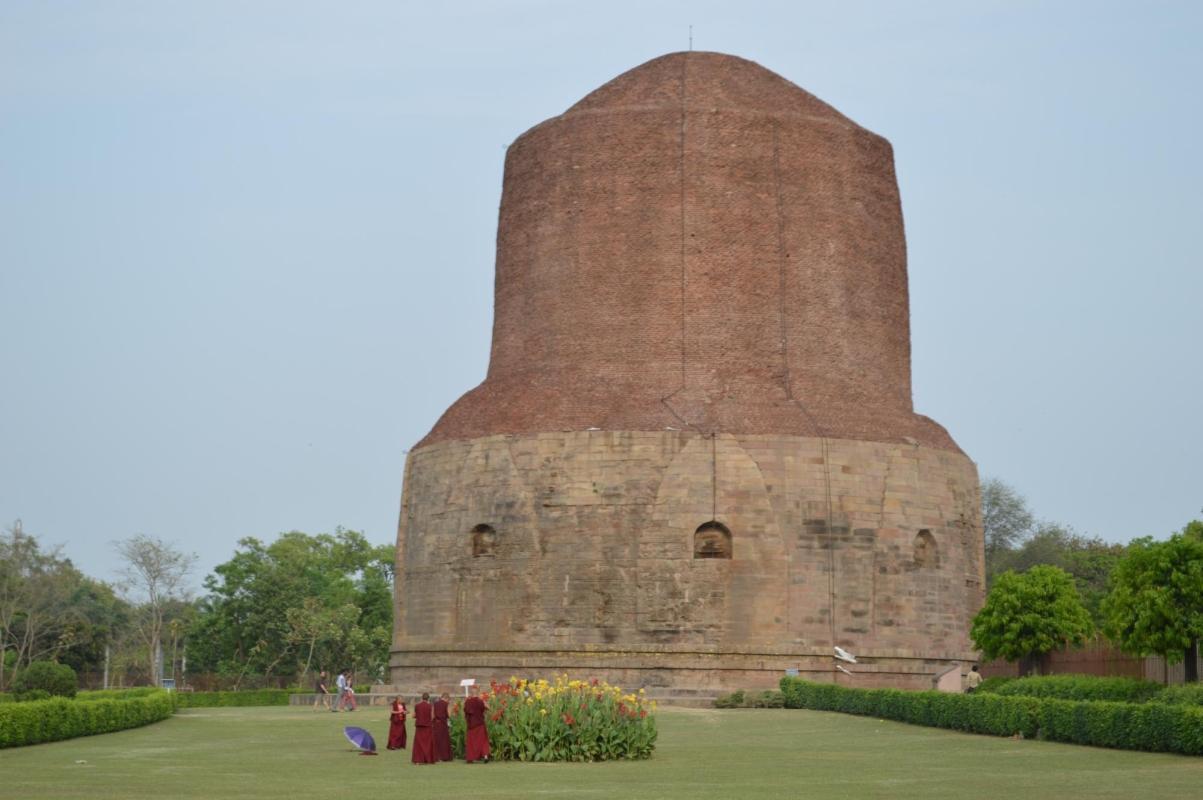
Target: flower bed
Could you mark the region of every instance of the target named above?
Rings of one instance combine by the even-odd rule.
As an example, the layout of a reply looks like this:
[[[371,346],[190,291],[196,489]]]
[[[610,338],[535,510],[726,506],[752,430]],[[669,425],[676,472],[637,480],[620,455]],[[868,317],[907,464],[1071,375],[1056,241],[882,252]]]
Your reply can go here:
[[[649,758],[654,749],[657,732],[654,715],[655,703],[646,701],[643,692],[628,694],[621,689],[596,680],[588,681],[570,680],[563,674],[553,682],[512,678],[506,683],[491,682],[489,688],[480,694],[489,708],[486,717],[493,759],[499,760],[536,761],[574,761],[583,762]],[[452,743],[456,757],[462,757],[466,725],[460,700],[452,704],[450,724]]]

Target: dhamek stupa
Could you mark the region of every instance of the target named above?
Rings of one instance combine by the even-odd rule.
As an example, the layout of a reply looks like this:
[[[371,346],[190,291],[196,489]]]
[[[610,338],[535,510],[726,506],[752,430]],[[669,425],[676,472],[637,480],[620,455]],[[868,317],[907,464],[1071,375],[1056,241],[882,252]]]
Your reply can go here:
[[[598,676],[625,685],[709,689],[772,686],[787,669],[821,680],[927,688],[935,674],[973,658],[967,632],[983,593],[983,545],[976,468],[941,426],[912,410],[905,233],[890,144],[792,83],[750,61],[722,54],[690,52],[665,55],[621,75],[518,138],[507,151],[497,241],[494,330],[487,378],[450,407],[407,458],[397,543],[396,620],[391,679],[401,685],[455,685],[461,677]],[[854,678],[834,669],[835,645],[857,654]]]

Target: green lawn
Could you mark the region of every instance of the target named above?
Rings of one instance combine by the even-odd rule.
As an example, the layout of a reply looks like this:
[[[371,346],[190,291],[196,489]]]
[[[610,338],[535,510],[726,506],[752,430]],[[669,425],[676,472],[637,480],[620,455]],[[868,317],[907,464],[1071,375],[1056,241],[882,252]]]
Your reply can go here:
[[[0,751],[0,798],[280,798],[288,800],[352,798],[690,798],[1006,798],[1203,798],[1203,758],[1138,753],[968,735],[830,713],[784,710],[660,710],[660,743],[651,761],[598,764],[446,764],[417,767],[408,762],[408,751],[361,758],[350,751],[341,734],[342,724],[366,725],[381,741],[388,726],[383,708],[338,715],[301,708],[189,709],[167,721],[133,731]]]

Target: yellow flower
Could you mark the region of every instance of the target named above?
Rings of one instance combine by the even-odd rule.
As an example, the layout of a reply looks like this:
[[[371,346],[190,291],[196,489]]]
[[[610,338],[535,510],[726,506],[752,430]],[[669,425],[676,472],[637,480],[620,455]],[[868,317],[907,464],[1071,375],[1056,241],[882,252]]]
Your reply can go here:
[[[539,713],[543,716],[545,716],[548,714],[548,710],[545,708],[541,708]]]

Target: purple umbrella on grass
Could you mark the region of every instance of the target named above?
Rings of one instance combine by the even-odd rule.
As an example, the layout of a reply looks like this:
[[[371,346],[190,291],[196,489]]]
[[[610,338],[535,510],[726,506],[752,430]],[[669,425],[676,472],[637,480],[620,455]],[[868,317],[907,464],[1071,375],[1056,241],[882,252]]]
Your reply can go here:
[[[344,727],[344,734],[348,740],[360,750],[360,755],[376,755],[376,745],[374,739],[370,733],[362,728],[351,726]]]

